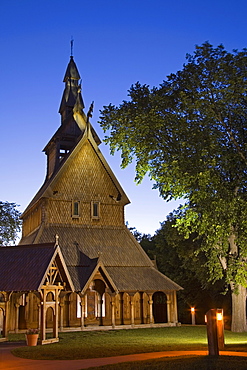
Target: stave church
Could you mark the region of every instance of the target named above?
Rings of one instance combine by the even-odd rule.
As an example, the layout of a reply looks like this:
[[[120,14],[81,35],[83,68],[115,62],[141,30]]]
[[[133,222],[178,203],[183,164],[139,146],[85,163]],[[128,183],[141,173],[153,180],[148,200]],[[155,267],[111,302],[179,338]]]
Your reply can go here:
[[[61,124],[45,147],[44,152],[47,157],[47,165],[45,181],[22,215],[23,224],[21,241],[17,247],[0,247],[0,327],[4,338],[11,332],[23,332],[30,328],[40,328],[40,344],[59,341],[59,332],[77,330],[95,330],[178,325],[176,293],[182,288],[160,272],[144,251],[125,225],[124,207],[130,202],[99,148],[101,141],[91,124],[92,105],[86,115],[80,84],[80,76],[72,55],[64,76],[64,89],[59,110],[61,117]],[[49,331],[53,333],[52,338],[47,339],[46,335]]]

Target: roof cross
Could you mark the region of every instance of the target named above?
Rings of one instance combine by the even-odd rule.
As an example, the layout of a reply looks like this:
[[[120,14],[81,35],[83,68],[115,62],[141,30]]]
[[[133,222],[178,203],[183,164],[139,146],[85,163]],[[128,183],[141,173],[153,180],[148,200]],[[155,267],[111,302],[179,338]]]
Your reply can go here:
[[[71,48],[71,57],[73,57],[73,46],[74,40],[72,35],[71,38],[71,42],[70,40]]]

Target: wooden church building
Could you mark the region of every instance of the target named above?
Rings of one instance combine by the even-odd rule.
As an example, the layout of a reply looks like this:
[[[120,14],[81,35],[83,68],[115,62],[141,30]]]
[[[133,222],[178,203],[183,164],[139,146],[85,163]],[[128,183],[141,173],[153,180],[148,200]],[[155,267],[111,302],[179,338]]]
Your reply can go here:
[[[53,328],[54,338],[58,338],[58,330],[83,330],[103,326],[111,328],[122,327],[150,326],[158,324],[174,325],[178,324],[176,293],[181,287],[160,272],[146,254],[125,225],[124,208],[129,202],[128,198],[102,154],[99,148],[101,141],[89,121],[92,109],[85,116],[84,105],[79,82],[80,76],[72,55],[64,77],[65,86],[59,111],[61,118],[61,125],[44,148],[47,159],[47,171],[44,183],[22,215],[23,224],[22,237],[19,246],[0,248],[0,315],[0,323],[5,334],[10,331],[17,332],[31,327],[41,329],[41,338],[45,344],[45,333],[49,328]]]

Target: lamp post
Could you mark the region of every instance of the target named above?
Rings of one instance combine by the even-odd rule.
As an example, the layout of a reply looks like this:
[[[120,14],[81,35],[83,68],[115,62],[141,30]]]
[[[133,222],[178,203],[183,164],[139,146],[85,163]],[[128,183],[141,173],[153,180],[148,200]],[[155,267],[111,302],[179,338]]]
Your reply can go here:
[[[195,325],[195,307],[191,307],[191,313],[192,325]]]
[[[224,335],[223,314],[223,309],[210,309],[206,314],[207,331],[209,355],[219,355],[219,350],[222,350],[224,347]]]
[[[217,309],[216,312],[216,320],[217,330],[218,344],[219,350],[223,350],[224,348],[224,328],[223,313],[223,309]]]

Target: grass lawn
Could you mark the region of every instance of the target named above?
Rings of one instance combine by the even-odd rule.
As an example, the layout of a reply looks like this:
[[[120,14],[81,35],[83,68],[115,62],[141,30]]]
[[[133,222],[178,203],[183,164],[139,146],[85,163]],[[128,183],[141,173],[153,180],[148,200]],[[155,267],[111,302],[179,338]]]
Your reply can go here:
[[[142,361],[116,364],[97,367],[90,368],[90,370],[144,370],[185,370],[226,370],[246,370],[247,367],[246,362],[246,358],[242,357],[222,356],[218,357],[200,356],[195,357],[191,355],[190,357],[170,358],[163,358],[155,360]]]
[[[54,360],[59,359],[77,359],[103,357],[137,353],[165,351],[168,350],[200,350],[207,349],[207,343],[206,326],[184,326],[180,327],[142,329],[87,332],[71,332],[59,334],[60,342],[54,344],[32,347],[25,346],[14,349],[12,352],[15,356],[32,359],[50,359]],[[247,351],[247,333],[233,333],[229,331],[225,331],[225,350],[234,351]],[[16,335],[12,334],[9,339],[14,341],[23,340],[25,335]],[[197,368],[203,369],[201,364]],[[160,360],[154,360],[158,364]],[[133,369],[130,366],[125,369]],[[245,359],[245,364],[247,363],[247,359]],[[172,362],[176,361],[173,358]],[[244,368],[247,369],[247,364]]]

